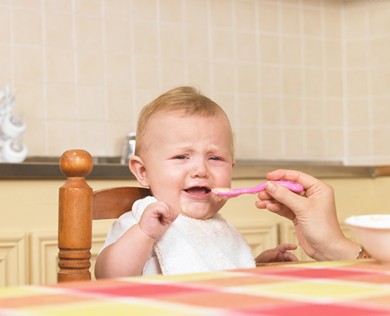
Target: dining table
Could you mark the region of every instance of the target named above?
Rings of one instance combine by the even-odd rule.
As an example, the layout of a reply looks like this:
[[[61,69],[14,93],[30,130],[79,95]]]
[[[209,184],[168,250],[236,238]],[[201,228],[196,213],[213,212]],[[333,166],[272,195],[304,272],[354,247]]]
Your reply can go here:
[[[369,260],[313,262],[300,262],[262,265],[255,268],[185,274],[127,277],[78,282],[70,282],[54,284],[12,286],[0,288],[0,315],[95,315],[171,315],[263,315],[272,316],[279,315],[298,316],[313,315],[317,316],[330,315],[355,316],[364,315],[390,315],[390,265]]]

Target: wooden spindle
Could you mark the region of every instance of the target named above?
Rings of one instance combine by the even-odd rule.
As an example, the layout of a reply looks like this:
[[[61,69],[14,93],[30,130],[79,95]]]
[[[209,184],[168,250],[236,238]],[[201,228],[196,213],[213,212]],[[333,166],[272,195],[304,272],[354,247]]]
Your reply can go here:
[[[59,251],[58,255],[59,259],[58,265],[59,271],[57,276],[58,282],[87,280],[91,280],[90,266],[92,231],[92,196],[93,192],[90,186],[86,183],[85,177],[92,171],[93,165],[93,161],[91,156],[87,151],[81,150],[68,150],[60,157],[60,168],[62,172],[67,178],[65,183],[59,190],[59,209],[58,242]],[[67,223],[72,223],[72,225],[67,225]]]

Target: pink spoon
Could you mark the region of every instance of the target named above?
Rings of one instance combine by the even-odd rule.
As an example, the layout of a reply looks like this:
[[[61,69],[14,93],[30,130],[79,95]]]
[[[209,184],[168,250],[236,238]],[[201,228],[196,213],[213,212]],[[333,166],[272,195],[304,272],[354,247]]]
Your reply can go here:
[[[231,189],[227,188],[216,188],[212,189],[212,192],[217,196],[223,198],[231,198],[236,197],[242,194],[254,194],[264,190],[266,188],[267,182],[266,182],[253,187],[236,188]],[[274,182],[284,186],[290,190],[294,192],[298,193],[303,191],[303,187],[299,184],[291,181],[286,181],[280,180],[282,181],[276,181]]]

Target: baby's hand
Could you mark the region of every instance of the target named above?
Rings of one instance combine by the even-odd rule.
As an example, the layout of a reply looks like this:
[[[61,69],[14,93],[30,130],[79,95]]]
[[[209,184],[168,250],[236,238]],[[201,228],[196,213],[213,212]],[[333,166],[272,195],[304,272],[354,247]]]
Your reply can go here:
[[[161,239],[161,237],[169,227],[173,221],[177,218],[178,214],[165,203],[163,202],[155,202],[146,207],[142,215],[140,220],[139,225],[141,229],[146,235],[155,240]]]
[[[280,262],[293,261],[298,261],[298,258],[293,254],[287,251],[290,250],[294,250],[298,247],[295,244],[287,243],[283,244],[281,244],[274,248],[266,250],[256,257],[256,263]]]

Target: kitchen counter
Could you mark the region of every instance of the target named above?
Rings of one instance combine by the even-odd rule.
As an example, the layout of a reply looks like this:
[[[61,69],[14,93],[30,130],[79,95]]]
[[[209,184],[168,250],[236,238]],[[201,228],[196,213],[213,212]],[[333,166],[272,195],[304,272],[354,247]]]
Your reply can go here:
[[[296,169],[312,175],[318,178],[340,178],[363,177],[373,177],[390,175],[390,166],[346,166],[339,162],[322,162],[300,161],[266,161],[238,160],[234,169],[233,175],[233,179],[240,179],[263,178],[266,173],[272,170],[281,168],[286,169]],[[65,178],[59,168],[59,157],[30,157],[22,163],[0,163],[0,179],[63,179]],[[100,157],[94,159],[94,167],[92,173],[87,177],[90,179],[134,179],[134,177],[130,172],[127,165],[121,165],[119,157]]]

